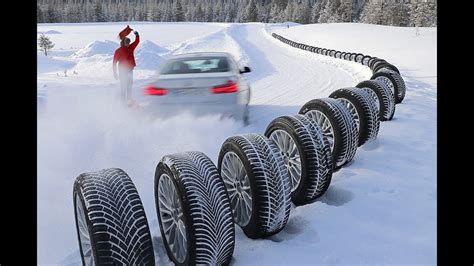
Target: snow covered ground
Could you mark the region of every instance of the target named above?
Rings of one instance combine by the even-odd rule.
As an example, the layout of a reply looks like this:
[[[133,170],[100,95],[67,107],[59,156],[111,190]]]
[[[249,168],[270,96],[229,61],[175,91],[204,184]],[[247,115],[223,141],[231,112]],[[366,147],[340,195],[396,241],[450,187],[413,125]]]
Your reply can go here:
[[[262,133],[270,121],[278,116],[296,113],[304,103],[314,98],[326,97],[335,89],[351,86],[371,77],[371,70],[359,64],[318,55],[290,47],[271,37],[271,31],[288,38],[316,46],[363,53],[383,58],[398,66],[407,84],[407,95],[402,104],[397,105],[394,121],[382,122],[377,140],[359,148],[352,164],[335,173],[329,190],[318,202],[292,210],[289,223],[281,233],[266,240],[250,240],[237,228],[233,265],[355,264],[436,264],[436,164],[436,111],[437,105],[436,28],[420,28],[418,36],[414,29],[360,24],[335,24],[293,25],[288,29],[285,24],[163,23],[136,22],[128,25],[140,32],[142,41],[136,52],[138,65],[135,72],[134,95],[139,100],[143,85],[152,78],[158,65],[168,54],[195,51],[228,51],[242,64],[253,68],[247,77],[252,86],[250,127],[231,120],[220,120],[219,115],[198,117],[185,113],[171,119],[149,116],[140,112],[127,112],[117,107],[115,102],[119,83],[112,77],[111,62],[113,51],[119,45],[116,35],[127,23],[38,24],[38,31],[47,34],[56,45],[47,58],[38,51],[38,87],[47,91],[47,111],[38,116],[38,224],[38,264],[80,265],[80,260],[74,218],[72,188],[74,180],[80,173],[113,167],[122,168],[132,177],[143,201],[153,237],[157,263],[169,265],[159,231],[153,196],[153,180],[156,163],[166,154],[190,150],[201,150],[216,163],[220,146],[227,137],[235,134],[253,132]]]

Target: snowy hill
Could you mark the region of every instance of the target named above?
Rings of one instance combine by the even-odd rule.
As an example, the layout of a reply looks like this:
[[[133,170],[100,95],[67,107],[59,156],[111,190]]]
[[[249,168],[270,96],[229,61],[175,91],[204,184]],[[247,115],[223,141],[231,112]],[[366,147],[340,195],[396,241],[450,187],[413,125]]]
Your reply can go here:
[[[115,42],[107,40],[103,41],[95,41],[88,44],[83,48],[79,50],[72,55],[72,57],[88,57],[100,54],[101,55],[113,55],[114,51],[119,47],[119,44]]]

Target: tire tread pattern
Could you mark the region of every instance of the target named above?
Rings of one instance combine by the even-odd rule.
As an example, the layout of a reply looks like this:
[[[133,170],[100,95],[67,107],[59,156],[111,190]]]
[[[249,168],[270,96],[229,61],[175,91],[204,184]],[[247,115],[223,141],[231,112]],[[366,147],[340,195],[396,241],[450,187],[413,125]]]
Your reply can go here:
[[[143,206],[137,190],[131,179],[123,170],[116,168],[110,168],[94,172],[81,174],[76,180],[74,186],[75,194],[82,195],[87,213],[86,213],[92,225],[91,236],[91,240],[96,248],[98,264],[154,265],[154,254],[150,231]]]

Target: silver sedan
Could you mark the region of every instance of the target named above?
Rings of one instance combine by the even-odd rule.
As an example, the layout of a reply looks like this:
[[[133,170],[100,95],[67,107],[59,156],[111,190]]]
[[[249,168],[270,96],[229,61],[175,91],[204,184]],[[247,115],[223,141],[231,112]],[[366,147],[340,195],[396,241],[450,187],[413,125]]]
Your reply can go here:
[[[173,115],[185,110],[190,110],[196,114],[220,114],[226,117],[232,117],[237,120],[241,120],[246,124],[248,124],[249,115],[248,106],[250,99],[250,86],[241,74],[250,72],[250,68],[246,67],[239,69],[233,57],[229,53],[217,52],[210,52],[206,53],[193,53],[174,55],[161,65],[159,70],[157,79],[144,87],[144,104],[146,108],[164,115]]]

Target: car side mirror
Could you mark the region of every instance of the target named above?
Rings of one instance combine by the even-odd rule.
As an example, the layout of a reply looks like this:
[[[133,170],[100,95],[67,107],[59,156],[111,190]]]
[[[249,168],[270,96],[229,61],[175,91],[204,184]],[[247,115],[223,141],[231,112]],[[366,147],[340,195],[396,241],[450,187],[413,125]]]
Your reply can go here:
[[[240,70],[240,74],[251,72],[251,69],[248,67],[246,66],[242,69],[244,70]]]

